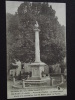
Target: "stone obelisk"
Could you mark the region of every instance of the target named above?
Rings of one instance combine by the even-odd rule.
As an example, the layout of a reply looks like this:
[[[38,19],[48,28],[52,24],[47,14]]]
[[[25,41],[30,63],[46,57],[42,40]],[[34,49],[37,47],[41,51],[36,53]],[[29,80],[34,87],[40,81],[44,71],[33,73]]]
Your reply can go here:
[[[37,21],[36,20],[35,29],[34,27],[35,35],[35,62],[40,62],[40,49],[39,36],[39,30],[40,32],[39,26]]]

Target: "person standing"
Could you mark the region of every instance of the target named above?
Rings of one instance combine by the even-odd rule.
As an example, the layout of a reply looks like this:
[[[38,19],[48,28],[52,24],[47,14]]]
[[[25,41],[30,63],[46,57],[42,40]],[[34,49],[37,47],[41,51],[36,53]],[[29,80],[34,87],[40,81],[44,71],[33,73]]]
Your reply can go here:
[[[16,76],[20,75],[21,69],[21,61],[19,60],[14,59],[15,61],[15,63],[12,63],[12,65],[17,66],[16,71]]]

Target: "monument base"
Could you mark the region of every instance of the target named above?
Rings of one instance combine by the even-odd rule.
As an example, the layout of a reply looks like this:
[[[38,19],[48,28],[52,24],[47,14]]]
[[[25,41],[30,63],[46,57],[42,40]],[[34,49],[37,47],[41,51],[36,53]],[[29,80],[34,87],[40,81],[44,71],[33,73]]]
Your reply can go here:
[[[41,80],[43,76],[42,75],[42,74],[44,71],[45,66],[47,66],[45,63],[41,62],[33,62],[35,63],[31,63],[29,66],[31,67],[32,73],[32,77],[28,79],[37,80]]]

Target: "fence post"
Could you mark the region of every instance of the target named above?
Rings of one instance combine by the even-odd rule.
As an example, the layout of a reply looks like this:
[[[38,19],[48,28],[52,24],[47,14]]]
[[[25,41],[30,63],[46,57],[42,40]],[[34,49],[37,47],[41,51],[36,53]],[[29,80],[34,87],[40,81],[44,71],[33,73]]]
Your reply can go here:
[[[13,77],[13,83],[15,86],[15,77]]]
[[[64,82],[64,78],[62,74],[61,75],[61,82],[63,83]]]
[[[51,76],[50,81],[50,86],[52,86],[53,85],[52,78]]]
[[[53,85],[54,79],[52,79],[52,87]]]
[[[25,84],[24,79],[22,80],[23,88],[25,88]]]
[[[29,80],[29,76],[28,74],[28,78]]]

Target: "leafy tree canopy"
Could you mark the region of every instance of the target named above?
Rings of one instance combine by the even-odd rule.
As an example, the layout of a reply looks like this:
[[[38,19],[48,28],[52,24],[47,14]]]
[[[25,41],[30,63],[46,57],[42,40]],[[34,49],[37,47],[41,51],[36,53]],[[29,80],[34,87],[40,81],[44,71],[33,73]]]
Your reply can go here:
[[[8,58],[10,61],[11,62],[13,58],[17,58],[24,62],[33,62],[35,58],[35,46],[34,48],[35,40],[34,25],[36,21],[37,20],[39,24],[40,32],[40,46],[41,60],[49,65],[55,64],[61,62],[64,58],[66,54],[66,48],[65,41],[66,35],[65,30],[65,26],[60,26],[62,25],[58,22],[58,18],[55,15],[56,11],[52,9],[52,6],[48,6],[50,5],[46,2],[40,2],[38,3],[34,2],[32,3],[28,2],[24,2],[19,6],[17,12],[13,15],[9,14],[8,13],[6,17],[7,25],[7,52]]]

